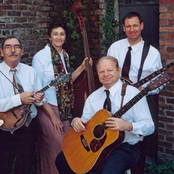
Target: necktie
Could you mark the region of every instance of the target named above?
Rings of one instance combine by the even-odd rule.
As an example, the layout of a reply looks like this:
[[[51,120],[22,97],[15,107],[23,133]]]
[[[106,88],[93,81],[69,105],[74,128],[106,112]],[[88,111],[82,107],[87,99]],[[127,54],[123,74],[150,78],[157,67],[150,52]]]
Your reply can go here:
[[[23,92],[23,90],[22,86],[21,86],[19,81],[17,77],[16,76],[16,71],[18,70],[14,69],[9,70],[13,73],[13,84],[14,92],[15,94],[19,94],[19,93]]]
[[[122,72],[122,77],[126,77],[129,78],[129,74],[131,61],[131,51],[132,49],[129,45],[128,49],[125,60],[123,65]]]
[[[104,103],[103,108],[111,112],[111,101],[109,97],[110,92],[108,91],[110,90],[105,90],[106,94],[106,99]]]

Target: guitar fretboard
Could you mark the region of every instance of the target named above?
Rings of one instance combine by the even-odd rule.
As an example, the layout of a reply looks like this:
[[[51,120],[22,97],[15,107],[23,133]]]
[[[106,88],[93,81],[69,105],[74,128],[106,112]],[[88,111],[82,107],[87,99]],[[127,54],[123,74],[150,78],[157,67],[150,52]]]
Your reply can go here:
[[[139,93],[126,104],[119,110],[114,114],[112,116],[117,118],[121,118],[121,116],[125,113],[135,104],[149,92],[149,88],[147,87]]]
[[[138,82],[133,85],[133,86],[137,88],[141,86],[147,82],[151,80],[158,75],[165,71],[169,68],[173,66],[174,64],[174,62],[172,62],[165,67],[158,70],[154,72],[148,76],[142,79]]]
[[[46,86],[40,90],[38,91],[42,93],[43,92],[45,92],[49,87],[50,89],[50,85],[48,85]]]

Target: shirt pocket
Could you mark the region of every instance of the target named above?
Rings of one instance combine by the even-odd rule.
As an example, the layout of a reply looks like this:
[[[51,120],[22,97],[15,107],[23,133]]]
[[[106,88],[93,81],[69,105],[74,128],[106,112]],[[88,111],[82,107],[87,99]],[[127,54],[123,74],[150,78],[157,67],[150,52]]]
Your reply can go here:
[[[35,91],[34,87],[34,83],[33,85],[29,84],[31,85],[25,85],[23,86],[24,90],[24,91],[28,91],[33,92]]]

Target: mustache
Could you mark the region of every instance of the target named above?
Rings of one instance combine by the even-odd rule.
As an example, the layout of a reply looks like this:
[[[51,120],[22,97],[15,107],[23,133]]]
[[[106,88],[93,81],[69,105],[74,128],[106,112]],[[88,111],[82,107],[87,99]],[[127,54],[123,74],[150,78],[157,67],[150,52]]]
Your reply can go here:
[[[19,55],[15,53],[11,53],[7,55],[10,57],[13,56],[17,56]]]

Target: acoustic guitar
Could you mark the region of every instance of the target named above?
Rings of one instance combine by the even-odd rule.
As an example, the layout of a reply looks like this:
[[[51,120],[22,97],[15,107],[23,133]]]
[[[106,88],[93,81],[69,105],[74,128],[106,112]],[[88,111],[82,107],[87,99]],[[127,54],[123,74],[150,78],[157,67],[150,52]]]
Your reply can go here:
[[[111,116],[108,111],[101,109],[85,124],[86,130],[85,132],[76,132],[72,127],[66,132],[62,142],[63,152],[68,163],[70,167],[74,172],[78,174],[87,173],[88,171],[97,172],[102,166],[102,165],[111,151],[122,143],[124,139],[124,131],[114,131],[107,128],[105,122],[107,118]],[[169,81],[170,79],[169,75],[166,73],[161,74],[156,80],[152,82],[145,88],[120,109],[114,114],[112,116],[113,117],[119,118],[125,113],[144,96],[150,91],[155,89]]]
[[[174,66],[174,62],[172,62],[170,63],[163,68],[160,69],[152,73],[146,77],[137,82],[138,83],[133,84],[134,87],[138,88],[147,82],[151,80],[157,76],[171,67]],[[127,82],[125,83],[132,84],[133,82],[131,80],[126,77],[121,77],[121,80]]]
[[[26,123],[28,117],[31,112],[30,107],[31,109],[31,105],[24,104],[20,106],[19,106],[9,110],[10,111],[5,112],[1,112],[0,115],[0,129],[4,130],[5,131],[10,131],[12,133],[18,129]],[[50,84],[49,84],[37,92],[43,92],[45,91],[52,86],[54,86],[60,83],[68,82],[69,80],[69,75],[61,73],[58,75],[57,75],[55,79],[50,82]]]

